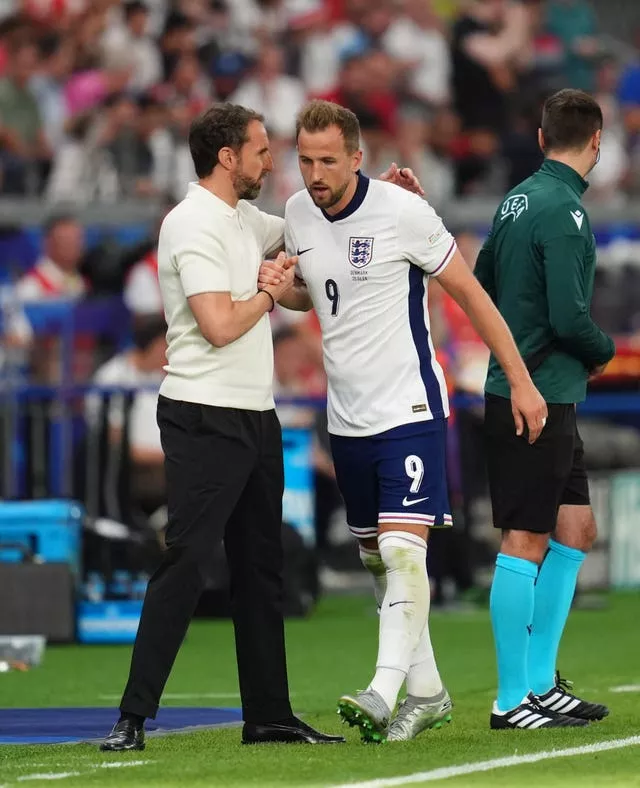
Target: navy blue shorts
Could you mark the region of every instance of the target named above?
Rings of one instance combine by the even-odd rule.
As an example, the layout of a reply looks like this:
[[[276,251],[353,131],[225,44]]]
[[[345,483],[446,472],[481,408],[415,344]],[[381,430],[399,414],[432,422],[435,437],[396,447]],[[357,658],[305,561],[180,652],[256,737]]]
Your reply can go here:
[[[346,505],[347,520],[351,533],[359,539],[376,537],[379,525],[396,522],[433,527],[448,527],[452,525],[448,495],[446,468],[446,448],[447,420],[439,419],[407,424],[370,437],[348,437],[331,435],[331,446],[338,485]]]

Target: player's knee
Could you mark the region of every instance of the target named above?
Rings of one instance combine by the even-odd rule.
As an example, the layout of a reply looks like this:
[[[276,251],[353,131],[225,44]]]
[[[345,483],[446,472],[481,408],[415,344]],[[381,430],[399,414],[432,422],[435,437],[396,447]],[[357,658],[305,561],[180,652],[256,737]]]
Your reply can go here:
[[[542,563],[548,546],[549,534],[539,534],[527,531],[508,530],[503,532],[503,536],[501,546],[501,553],[530,561],[539,565]]]
[[[366,570],[375,576],[380,576],[386,574],[386,569],[378,548],[377,539],[368,539],[366,540],[359,540],[359,554],[361,562]]]
[[[395,572],[413,574],[416,566],[426,566],[425,556],[426,545],[423,539],[417,535],[409,532],[395,531],[382,533],[378,539],[380,554],[387,572]]]

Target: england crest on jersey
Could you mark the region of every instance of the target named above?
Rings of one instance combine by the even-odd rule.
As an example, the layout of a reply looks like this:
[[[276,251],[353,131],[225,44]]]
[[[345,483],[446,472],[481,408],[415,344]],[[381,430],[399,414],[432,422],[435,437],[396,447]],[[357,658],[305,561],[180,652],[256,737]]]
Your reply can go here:
[[[350,237],[349,242],[349,262],[356,268],[363,268],[371,262],[372,257],[374,237]]]

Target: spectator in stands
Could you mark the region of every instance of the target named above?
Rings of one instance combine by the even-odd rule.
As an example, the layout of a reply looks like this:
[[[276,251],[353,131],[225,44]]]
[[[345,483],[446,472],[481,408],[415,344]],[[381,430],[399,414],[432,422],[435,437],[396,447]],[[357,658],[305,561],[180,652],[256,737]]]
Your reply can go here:
[[[546,27],[549,32],[555,35],[563,42],[565,50],[565,62],[564,66],[565,86],[591,91],[595,88],[596,80],[597,60],[601,53],[601,47],[597,37],[597,23],[594,11],[588,0],[548,0]]]
[[[65,84],[71,73],[74,64],[75,52],[72,44],[60,36],[53,35],[44,39],[40,45],[42,59],[40,69],[31,81],[31,88],[37,100],[47,142],[52,151],[56,151],[64,142],[69,111],[65,96]]]
[[[197,50],[195,25],[182,13],[174,11],[168,15],[160,41],[160,49],[163,67],[163,81],[168,80],[180,56],[188,54],[194,54]]]
[[[81,113],[68,120],[66,137],[56,152],[52,171],[47,184],[45,195],[48,202],[58,204],[63,203],[84,206],[92,202],[113,203],[118,199],[119,185],[116,171],[107,152],[98,145],[99,139],[100,124],[96,127],[90,113]]]
[[[260,50],[253,74],[243,82],[230,99],[231,103],[239,104],[250,108],[265,116],[265,124],[272,142],[293,140],[295,132],[295,116],[306,100],[306,92],[301,80],[284,74],[284,61],[282,48],[267,42]]]
[[[10,39],[7,50],[8,58],[5,69],[5,76],[0,81],[0,187],[5,193],[22,194],[38,192],[51,160],[51,150],[46,139],[39,107],[30,85],[39,63],[39,52],[33,39],[26,33],[16,33],[15,37]]]
[[[399,66],[406,74],[405,100],[417,105],[418,109],[431,110],[446,104],[449,99],[449,90],[451,61],[448,43],[440,22],[434,13],[430,0],[404,0],[402,6],[404,13],[391,23],[384,34],[382,42],[387,53],[397,60]]]
[[[135,317],[163,316],[164,312],[158,277],[157,242],[161,223],[164,218],[174,206],[174,202],[167,202],[155,228],[153,235],[153,243],[127,272],[123,296],[125,303]]]
[[[207,107],[213,98],[211,85],[196,54],[192,52],[184,52],[174,61],[168,81],[154,89],[153,96],[159,101],[171,109],[177,106],[186,106],[192,119]]]
[[[392,144],[396,137],[398,122],[398,100],[393,89],[394,68],[391,59],[382,51],[348,52],[343,62],[338,89],[322,98],[342,105],[353,111],[359,118],[363,141],[367,157],[367,168],[380,167],[379,159]]]
[[[80,223],[71,215],[61,214],[50,219],[44,228],[44,247],[43,254],[32,269],[19,280],[16,286],[16,294],[19,300],[24,303],[40,302],[58,298],[75,299],[83,297],[87,291],[87,286],[79,271],[84,252],[84,232]]]
[[[118,179],[120,193],[125,196],[150,197],[158,196],[168,191],[171,184],[174,148],[170,133],[167,127],[167,112],[163,105],[154,98],[143,96],[136,101],[124,93],[107,101],[107,113],[103,120],[100,136],[100,146],[107,152]]]
[[[310,0],[298,9],[294,9],[288,18],[288,35],[290,39],[289,60],[293,72],[299,75],[310,97],[316,97],[336,89],[340,68],[340,55],[334,28],[328,7],[320,0]]]
[[[106,66],[115,64],[131,66],[132,72],[129,88],[137,92],[143,92],[162,81],[162,61],[157,44],[148,34],[149,10],[146,4],[140,0],[131,0],[123,4],[123,17],[122,24],[111,25],[106,30],[102,40],[103,59]]]
[[[20,304],[41,304],[55,300],[80,300],[88,293],[88,286],[80,271],[85,249],[83,226],[70,214],[59,214],[52,217],[46,224],[43,231],[43,253],[34,267],[17,282],[15,289],[17,300]],[[62,353],[65,338],[60,335],[42,335],[33,343],[31,363],[34,376],[42,382],[51,383],[60,380],[65,371],[65,360]],[[71,366],[72,380],[83,382],[88,378],[94,367],[93,357],[95,345],[91,336],[82,334],[75,337]]]
[[[166,325],[162,316],[156,315],[135,318],[133,332],[133,348],[115,356],[96,371],[93,379],[96,384],[107,387],[139,388],[139,392],[134,392],[128,406],[126,395],[109,395],[107,402],[107,420],[109,428],[109,441],[114,447],[128,446],[130,467],[130,490],[133,503],[149,516],[166,502],[164,471],[164,460],[156,418],[158,392],[163,376],[163,368],[166,363]],[[93,397],[89,400],[87,416],[90,424],[96,425],[99,419],[100,397]],[[124,427],[128,426],[128,434],[123,436]]]
[[[490,160],[498,151],[508,120],[508,97],[517,87],[518,58],[529,43],[528,17],[522,5],[501,0],[468,0],[461,15],[454,25],[452,34],[453,89],[456,109],[461,118],[466,143],[458,151],[458,193],[465,193],[478,186],[478,181],[487,175]]]
[[[590,189],[588,195],[588,200],[604,203],[610,206],[624,204],[625,196],[621,187],[629,172],[629,157],[627,149],[627,135],[624,123],[622,110],[616,93],[619,79],[618,67],[614,59],[608,58],[601,62],[596,78],[596,89],[594,96],[603,110],[604,130],[600,146],[600,160],[589,176]]]

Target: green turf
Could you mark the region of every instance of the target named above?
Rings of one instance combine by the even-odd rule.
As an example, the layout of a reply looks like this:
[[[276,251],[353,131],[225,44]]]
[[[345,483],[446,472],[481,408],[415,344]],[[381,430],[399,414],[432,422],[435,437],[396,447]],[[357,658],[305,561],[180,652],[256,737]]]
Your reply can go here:
[[[290,680],[294,707],[308,722],[334,732],[345,732],[348,744],[329,748],[294,746],[240,747],[238,728],[149,739],[147,749],[141,753],[103,755],[92,745],[0,746],[0,787],[52,785],[51,779],[18,780],[35,774],[79,773],[53,782],[65,786],[190,786],[325,786],[354,781],[398,776],[512,755],[566,748],[640,734],[639,694],[611,694],[610,686],[640,684],[640,595],[612,595],[606,610],[594,612],[575,611],[569,621],[561,655],[561,668],[585,697],[610,704],[611,718],[587,728],[553,731],[490,732],[486,724],[494,691],[494,667],[488,613],[432,615],[432,635],[442,673],[454,700],[453,723],[440,731],[427,731],[415,742],[374,745],[361,744],[357,730],[342,726],[334,710],[338,696],[365,688],[372,671],[376,654],[377,617],[370,599],[327,597],[311,620],[289,622],[287,629]],[[130,647],[72,647],[49,647],[42,665],[31,672],[0,675],[0,703],[6,707],[78,705],[117,705],[100,696],[117,695],[122,688],[130,656]],[[601,781],[609,786],[640,786],[640,746],[618,750],[553,760],[427,783],[454,786],[593,786]],[[200,622],[193,624],[167,687],[167,693],[237,693],[232,634],[229,622]],[[172,701],[166,705],[236,705],[236,699]],[[145,761],[144,765],[126,768],[107,768],[111,762]]]

